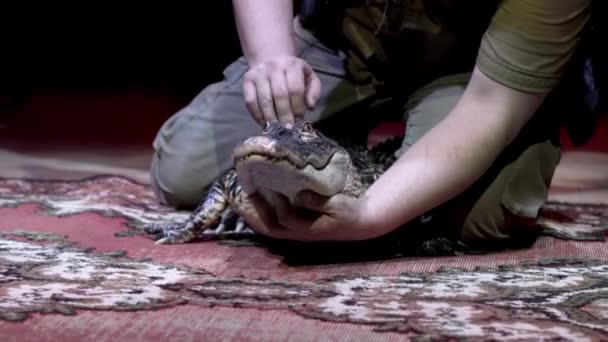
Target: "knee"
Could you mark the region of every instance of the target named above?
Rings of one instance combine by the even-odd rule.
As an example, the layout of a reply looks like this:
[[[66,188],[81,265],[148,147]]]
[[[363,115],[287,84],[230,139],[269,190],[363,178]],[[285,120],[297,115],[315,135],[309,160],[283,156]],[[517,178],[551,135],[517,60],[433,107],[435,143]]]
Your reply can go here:
[[[535,219],[516,214],[507,208],[500,206],[496,210],[482,213],[478,212],[469,214],[464,222],[457,240],[459,244],[471,250],[484,251],[494,251],[499,250],[527,248],[531,246],[541,234],[542,230]]]
[[[195,168],[187,162],[179,162],[163,160],[159,153],[155,151],[152,162],[150,172],[151,183],[153,191],[160,203],[179,209],[192,209],[198,205],[204,195],[207,188],[212,181],[212,178],[202,173],[197,173]]]
[[[489,183],[479,183],[477,188],[469,190],[457,203],[464,205],[462,225],[458,225],[457,239],[464,245],[473,247],[477,249],[493,249],[520,248],[529,247],[542,233],[542,229],[538,222],[538,216],[548,197],[548,192],[554,172],[560,160],[561,150],[548,141],[526,147],[524,151],[515,161],[501,160],[498,168],[489,174],[486,179]]]

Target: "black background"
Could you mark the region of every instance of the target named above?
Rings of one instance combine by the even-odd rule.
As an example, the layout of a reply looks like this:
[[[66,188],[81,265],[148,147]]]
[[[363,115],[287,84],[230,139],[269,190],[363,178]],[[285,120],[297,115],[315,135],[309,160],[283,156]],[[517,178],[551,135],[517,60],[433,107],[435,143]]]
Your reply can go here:
[[[6,92],[25,91],[30,87],[144,84],[160,84],[169,86],[185,96],[192,95],[205,85],[221,76],[222,67],[241,54],[236,32],[231,1],[221,0],[184,3],[160,2],[155,4],[148,2],[123,4],[106,2],[79,4],[33,3],[19,8],[4,6],[1,10],[1,24],[0,43],[2,47],[0,87]]]

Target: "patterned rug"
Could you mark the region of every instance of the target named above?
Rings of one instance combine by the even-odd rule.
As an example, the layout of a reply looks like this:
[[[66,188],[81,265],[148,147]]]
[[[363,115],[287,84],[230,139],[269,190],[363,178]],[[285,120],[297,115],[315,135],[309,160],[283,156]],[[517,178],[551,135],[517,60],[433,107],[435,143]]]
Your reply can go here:
[[[205,235],[191,245],[155,246],[149,236],[139,233],[145,225],[183,221],[190,212],[180,212],[158,205],[148,185],[117,176],[99,176],[72,181],[55,181],[0,178],[0,335],[19,336],[19,340],[77,340],[93,338],[97,341],[178,339],[183,340],[433,340],[602,340],[608,333],[608,250],[604,239],[608,228],[608,206],[593,204],[547,203],[539,219],[545,231],[531,248],[481,255],[411,256],[380,246],[344,245],[344,249],[303,244],[280,247],[247,231],[241,234]]]

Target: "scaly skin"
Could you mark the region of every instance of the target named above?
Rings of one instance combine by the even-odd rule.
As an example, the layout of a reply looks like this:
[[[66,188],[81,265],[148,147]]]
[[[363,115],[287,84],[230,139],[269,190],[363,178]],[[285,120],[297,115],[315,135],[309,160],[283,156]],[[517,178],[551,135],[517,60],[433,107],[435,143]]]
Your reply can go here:
[[[236,231],[244,229],[244,223],[238,216],[231,206],[241,193],[241,188],[237,181],[236,170],[231,170],[222,177],[213,183],[209,189],[205,197],[185,222],[181,224],[163,227],[162,225],[147,228],[146,233],[151,234],[155,234],[156,244],[178,244],[190,242],[206,229],[215,229],[218,233],[229,227],[236,227]]]
[[[309,123],[305,122],[289,130],[276,124],[268,124],[261,135],[247,139],[235,149],[233,157],[235,166],[211,185],[206,195],[198,206],[184,223],[167,227],[157,226],[146,229],[147,234],[155,234],[156,244],[178,244],[187,243],[197,238],[202,232],[212,229],[219,233],[225,230],[241,231],[247,225],[235,212],[247,210],[246,193],[266,189],[282,192],[289,197],[303,189],[310,189],[330,195],[340,193],[356,196],[361,195],[394,161],[394,152],[399,146],[398,141],[390,141],[370,151],[364,146],[353,145],[346,142],[338,142],[313,129]]]

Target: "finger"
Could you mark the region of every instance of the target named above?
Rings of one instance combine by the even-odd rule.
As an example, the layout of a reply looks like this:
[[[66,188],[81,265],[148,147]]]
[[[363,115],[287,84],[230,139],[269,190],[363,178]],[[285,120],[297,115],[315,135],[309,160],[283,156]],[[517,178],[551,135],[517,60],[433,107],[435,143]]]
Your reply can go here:
[[[276,238],[306,241],[348,241],[357,237],[348,229],[344,229],[343,222],[339,222],[332,215],[323,213],[323,211],[344,210],[339,206],[343,206],[350,199],[344,196],[338,195],[330,197],[326,197],[310,191],[302,191],[297,197],[297,201],[302,201],[308,204],[303,206],[304,210],[299,210],[291,206],[288,202],[286,198],[273,198],[272,201],[276,209],[278,224],[285,229],[272,232]]]
[[[316,75],[313,69],[307,64],[304,68],[305,81],[306,87],[306,103],[309,109],[313,110],[317,103],[319,98],[320,98],[322,85],[320,79]]]
[[[261,196],[256,194],[249,195],[244,203],[236,209],[239,215],[243,217],[247,223],[256,233],[277,239],[286,240],[311,241],[336,240],[346,240],[350,239],[347,231],[339,232],[335,232],[336,223],[334,218],[324,215],[316,217],[309,216],[306,218],[301,216],[289,206],[287,199],[283,198],[271,198],[275,209],[273,210],[266,200]]]
[[[321,241],[334,239],[335,232],[333,228],[337,226],[334,218],[317,213],[305,212],[298,210],[290,205],[286,197],[277,193],[270,194],[274,209],[276,223],[267,230],[266,235],[270,236],[277,239],[304,241]]]
[[[328,205],[331,197],[324,196],[309,190],[303,190],[296,195],[294,202],[295,205],[311,210],[324,213],[329,211]]]
[[[250,202],[255,209],[254,211],[248,210],[250,212],[246,220],[253,220],[253,229],[262,234],[275,238],[296,240],[303,239],[307,239],[305,229],[311,226],[313,222],[300,217],[298,213],[291,208],[286,197],[280,194],[272,192],[265,195],[272,197],[268,200],[272,203],[272,205],[261,196],[258,195],[250,196]]]
[[[299,68],[289,68],[286,73],[286,78],[287,86],[290,97],[290,101],[294,115],[296,119],[303,118],[306,110],[305,97],[305,82],[304,77],[303,70]]]
[[[243,87],[244,99],[246,106],[248,110],[252,115],[255,121],[260,125],[264,123],[264,118],[261,110],[258,104],[257,94],[255,86],[253,82],[248,80],[243,82]]]
[[[237,210],[239,215],[244,218],[248,225],[255,231],[260,234],[273,237],[271,232],[283,230],[283,228],[279,226],[277,219],[268,203],[260,196],[256,193],[248,196],[245,203]]]
[[[304,231],[309,229],[313,224],[318,215],[315,217],[300,210],[300,211],[292,207],[289,203],[286,197],[281,194],[273,194],[273,204],[275,205],[278,223],[283,227],[290,231]]]
[[[287,219],[285,223],[280,223],[285,229],[279,230],[275,230],[272,232],[273,238],[282,239],[304,241],[335,241],[342,240],[346,241],[351,240],[347,230],[336,231],[337,223],[334,218],[323,215],[315,219],[304,220],[299,218],[296,224],[293,218]],[[296,226],[300,228],[292,228],[292,226]],[[308,220],[310,222],[303,223]]]
[[[294,115],[292,111],[291,104],[289,96],[285,74],[281,71],[282,72],[273,72],[271,76],[271,88],[273,96],[275,106],[276,114],[279,120],[282,125],[288,125],[293,126],[294,120]]]
[[[265,78],[258,78],[255,82],[258,97],[257,99],[265,121],[268,122],[277,122],[277,117],[274,108],[274,104],[270,82]]]

